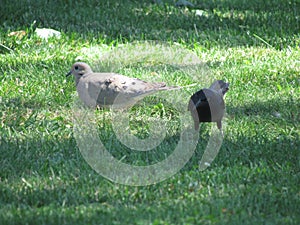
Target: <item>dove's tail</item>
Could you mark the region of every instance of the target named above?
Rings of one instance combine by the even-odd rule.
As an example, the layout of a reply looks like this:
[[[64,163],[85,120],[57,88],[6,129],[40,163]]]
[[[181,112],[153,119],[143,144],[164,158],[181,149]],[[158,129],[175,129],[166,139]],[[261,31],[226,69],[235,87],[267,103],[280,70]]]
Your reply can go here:
[[[163,87],[159,87],[157,90],[159,91],[168,90],[178,90],[182,88],[181,86],[167,86]]]
[[[198,84],[192,84],[184,86],[166,86],[164,83],[164,86],[161,86],[157,89],[160,90],[178,90],[183,88],[190,87],[197,85]],[[161,84],[163,84],[162,82]]]
[[[197,85],[198,84],[193,84],[185,86],[166,86],[166,84],[162,82],[158,83],[151,83],[155,85],[151,90],[144,92],[146,93],[140,94],[142,93],[137,93],[137,95],[133,96],[132,97],[136,99],[141,99],[147,96],[157,92],[160,91],[178,90],[179,90],[183,88],[189,87]]]

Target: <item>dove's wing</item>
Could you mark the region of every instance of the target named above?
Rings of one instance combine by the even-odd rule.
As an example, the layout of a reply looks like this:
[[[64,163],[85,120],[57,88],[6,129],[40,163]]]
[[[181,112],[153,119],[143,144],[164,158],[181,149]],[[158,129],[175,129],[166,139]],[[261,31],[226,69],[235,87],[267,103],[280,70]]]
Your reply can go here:
[[[132,105],[139,100],[146,96],[159,90],[168,89],[165,87],[165,83],[150,83],[136,78],[132,78],[124,76],[119,74],[111,73],[92,73],[82,77],[76,88],[80,89],[79,94],[80,92],[84,95],[87,94],[88,96],[83,100],[93,103],[87,105],[94,106],[96,104],[102,106],[121,105],[128,106]]]

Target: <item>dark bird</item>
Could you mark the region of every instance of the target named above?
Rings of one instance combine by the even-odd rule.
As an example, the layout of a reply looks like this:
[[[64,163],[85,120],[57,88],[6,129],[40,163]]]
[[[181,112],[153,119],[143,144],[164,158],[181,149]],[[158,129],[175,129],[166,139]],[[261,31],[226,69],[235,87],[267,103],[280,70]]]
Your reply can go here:
[[[229,83],[227,83],[222,80],[217,80],[212,83],[210,87],[202,89],[192,95],[189,102],[188,109],[191,113],[194,123],[195,130],[199,130],[199,122],[216,122],[218,127],[221,131],[222,125],[222,119],[224,115],[225,109],[224,95],[229,89]]]

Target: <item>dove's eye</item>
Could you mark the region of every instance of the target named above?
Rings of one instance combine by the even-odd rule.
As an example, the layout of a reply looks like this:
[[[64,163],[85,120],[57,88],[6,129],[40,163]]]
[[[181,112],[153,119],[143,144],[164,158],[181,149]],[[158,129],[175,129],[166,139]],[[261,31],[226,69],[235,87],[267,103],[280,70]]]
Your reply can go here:
[[[77,66],[75,66],[74,69],[77,70],[80,68]]]

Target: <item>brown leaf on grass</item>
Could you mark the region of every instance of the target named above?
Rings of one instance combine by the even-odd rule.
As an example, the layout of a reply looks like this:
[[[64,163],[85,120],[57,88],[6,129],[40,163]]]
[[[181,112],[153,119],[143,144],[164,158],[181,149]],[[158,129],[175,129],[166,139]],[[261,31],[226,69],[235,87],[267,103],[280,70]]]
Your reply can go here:
[[[9,33],[8,35],[9,37],[14,36],[15,36],[20,39],[24,37],[26,35],[26,31],[22,30],[18,31],[14,31]]]

